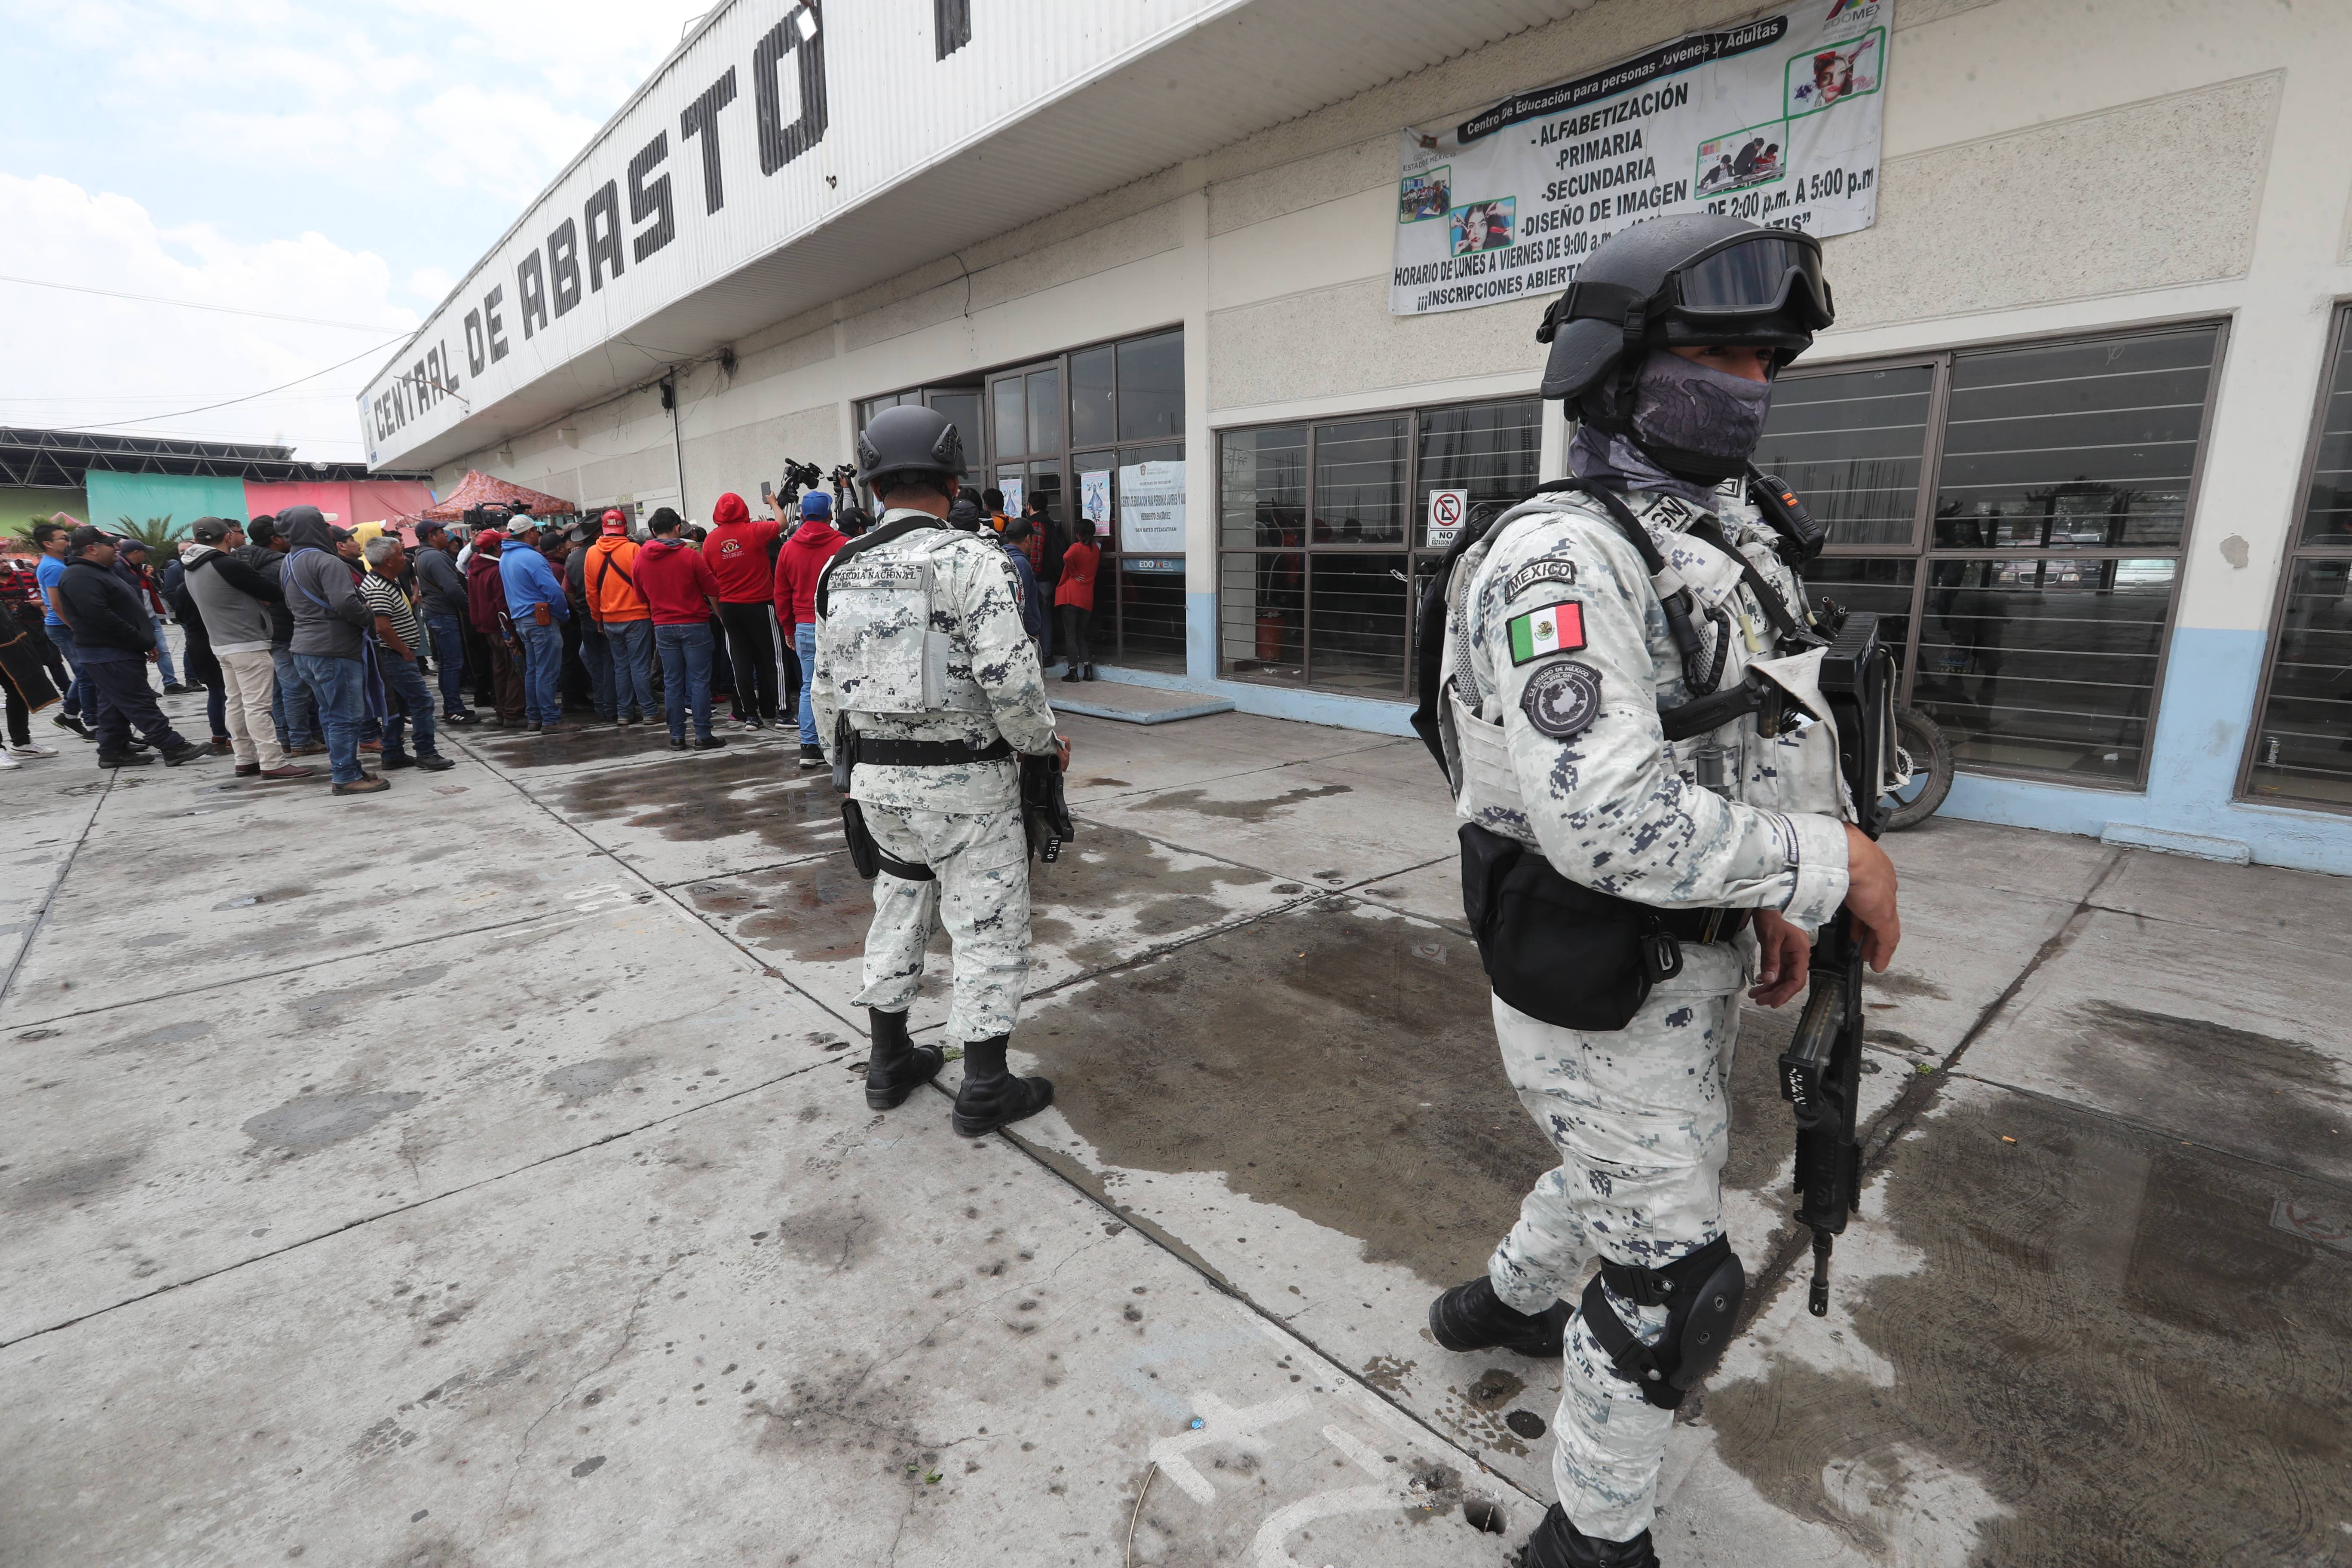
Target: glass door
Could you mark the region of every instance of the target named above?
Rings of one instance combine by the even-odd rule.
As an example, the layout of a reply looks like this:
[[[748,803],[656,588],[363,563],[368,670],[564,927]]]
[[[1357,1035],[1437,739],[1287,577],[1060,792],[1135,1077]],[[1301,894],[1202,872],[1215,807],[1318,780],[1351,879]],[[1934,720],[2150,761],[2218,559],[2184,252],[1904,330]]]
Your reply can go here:
[[[1041,500],[1053,524],[1066,531],[1065,499],[1066,455],[1062,363],[1058,359],[992,375],[988,382],[990,484],[1003,491],[1007,514],[1020,516],[1024,500]]]

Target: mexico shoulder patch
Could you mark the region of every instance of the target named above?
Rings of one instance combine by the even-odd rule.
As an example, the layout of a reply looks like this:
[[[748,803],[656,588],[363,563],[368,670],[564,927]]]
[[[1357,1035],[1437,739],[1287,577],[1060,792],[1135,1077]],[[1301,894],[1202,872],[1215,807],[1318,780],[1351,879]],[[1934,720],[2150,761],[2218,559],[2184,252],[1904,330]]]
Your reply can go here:
[[[1586,646],[1581,621],[1581,605],[1571,601],[1556,603],[1509,619],[1506,625],[1512,662],[1515,667],[1547,656],[1580,650]]]
[[[1556,739],[1568,739],[1582,732],[1591,724],[1600,710],[1601,684],[1599,670],[1581,662],[1567,661],[1544,668],[1531,675],[1520,699],[1523,711],[1538,731]]]
[[[1545,557],[1522,567],[1512,574],[1506,584],[1506,599],[1515,596],[1538,583],[1554,582],[1571,587],[1577,583],[1577,564],[1572,559]]]

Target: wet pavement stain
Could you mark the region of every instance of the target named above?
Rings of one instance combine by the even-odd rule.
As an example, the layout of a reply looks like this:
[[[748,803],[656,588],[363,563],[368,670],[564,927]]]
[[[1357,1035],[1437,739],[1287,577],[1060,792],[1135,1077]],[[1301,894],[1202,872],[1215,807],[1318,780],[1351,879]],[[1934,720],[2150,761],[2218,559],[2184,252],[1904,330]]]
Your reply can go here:
[[[859,958],[873,912],[872,884],[857,876],[845,851],[787,867],[694,883],[687,890],[697,911],[739,942],[802,963],[832,963]]]
[[[134,1149],[79,1161],[14,1180],[0,1189],[0,1199],[11,1210],[30,1211],[58,1205],[78,1209],[100,1198],[110,1197],[128,1184],[124,1179],[144,1151]]]
[[[711,842],[754,835],[781,856],[823,853],[844,847],[840,801],[827,775],[799,775],[782,752],[752,751],[663,766],[612,769],[585,775],[564,785],[562,804],[567,815],[596,821],[620,820],[631,829],[656,829],[669,842]]]
[[[557,1068],[546,1075],[545,1080],[547,1087],[571,1100],[583,1100],[605,1092],[639,1069],[643,1063],[614,1058],[603,1058],[572,1064]]]
[[[482,752],[503,768],[525,769],[643,757],[658,758],[671,756],[665,721],[625,727],[573,718],[582,727],[549,737],[524,730],[468,728],[463,738],[467,747]]]
[[[1843,1281],[1838,1292],[1862,1345],[1892,1365],[1892,1386],[1817,1370],[1782,1352],[1768,1378],[1710,1387],[1704,1408],[1722,1456],[1778,1505],[1885,1554],[1887,1525],[1928,1508],[1949,1556],[1970,1563],[2340,1564],[2352,1560],[2339,1521],[2352,1516],[2352,1417],[2341,1393],[2352,1370],[2352,1284],[2347,1260],[2272,1226],[2278,1173],[2046,1100],[1972,1086],[1957,1089],[1895,1150],[1881,1211],[1862,1215],[1920,1254],[1916,1272]],[[1798,1316],[1794,1335],[1832,1331]]]
[[[1367,1260],[1402,1262],[1434,1287],[1454,1284],[1481,1269],[1536,1177],[1557,1162],[1505,1079],[1493,1037],[1486,978],[1459,939],[1443,937],[1449,963],[1416,955],[1436,934],[1430,927],[1330,900],[1208,938],[1042,1006],[1015,1037],[1056,1083],[1056,1106],[1107,1164],[1136,1170],[1220,1172],[1233,1190],[1360,1239]]]
[[[1270,799],[1231,801],[1209,800],[1205,789],[1192,788],[1171,791],[1133,803],[1136,809],[1154,811],[1180,811],[1253,824],[1264,823],[1280,809],[1309,801],[1354,792],[1351,785],[1340,784],[1294,788]]]
[[[305,1096],[247,1120],[241,1129],[259,1144],[300,1152],[312,1151],[364,1132],[386,1117],[412,1108],[424,1098],[420,1092],[383,1092],[342,1098],[318,1095]]]

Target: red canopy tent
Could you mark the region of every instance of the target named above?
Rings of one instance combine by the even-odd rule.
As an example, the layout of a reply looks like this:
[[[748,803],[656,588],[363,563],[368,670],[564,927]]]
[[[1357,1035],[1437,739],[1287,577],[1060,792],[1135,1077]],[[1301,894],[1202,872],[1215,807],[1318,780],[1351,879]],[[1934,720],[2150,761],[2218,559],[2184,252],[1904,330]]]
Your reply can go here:
[[[498,504],[541,517],[576,512],[576,503],[469,469],[461,484],[438,504],[425,510],[421,515],[425,520],[446,522],[459,521],[469,508],[478,505]]]

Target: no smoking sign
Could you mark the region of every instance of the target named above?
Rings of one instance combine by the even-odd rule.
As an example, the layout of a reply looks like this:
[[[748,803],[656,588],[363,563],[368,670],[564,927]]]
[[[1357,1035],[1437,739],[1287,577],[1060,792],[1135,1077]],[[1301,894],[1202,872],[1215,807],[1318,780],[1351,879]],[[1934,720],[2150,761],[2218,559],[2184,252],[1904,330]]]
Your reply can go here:
[[[1432,489],[1428,494],[1424,548],[1450,546],[1466,517],[1469,508],[1469,492],[1464,489]]]

